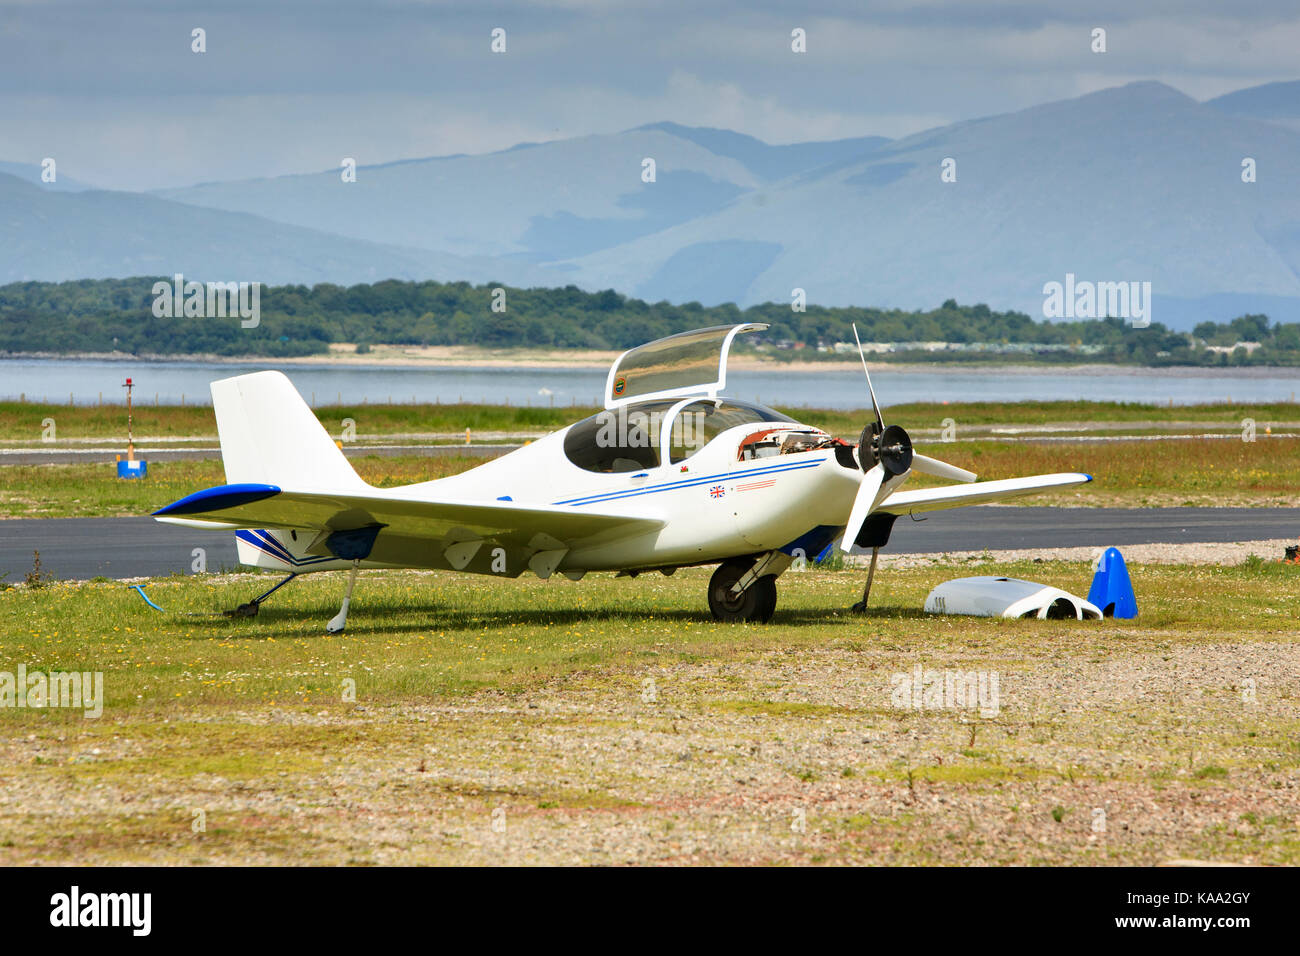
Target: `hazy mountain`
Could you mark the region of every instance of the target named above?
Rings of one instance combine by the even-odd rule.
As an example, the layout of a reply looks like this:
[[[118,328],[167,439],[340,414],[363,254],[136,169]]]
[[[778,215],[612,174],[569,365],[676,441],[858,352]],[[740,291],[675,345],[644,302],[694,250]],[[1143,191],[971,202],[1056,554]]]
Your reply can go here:
[[[884,145],[867,156],[751,190],[721,209],[646,237],[573,260],[579,285],[611,286],[652,299],[753,302],[790,301],[792,288],[804,288],[810,303],[933,307],[948,296],[1043,315],[1043,285],[1071,274],[1088,281],[1150,281],[1155,299],[1152,319],[1185,328],[1206,317],[1229,318],[1239,309],[1265,308],[1275,319],[1300,319],[1300,133],[1199,103],[1160,83],[1138,83],[1074,99],[929,131]],[[941,183],[940,166],[945,157],[956,160],[957,182]],[[1259,181],[1242,183],[1242,157],[1255,158]]]
[[[730,131],[657,123],[618,133],[521,146],[491,154],[449,156],[359,167],[355,183],[344,183],[338,171],[202,185],[150,195],[52,191],[0,176],[0,278],[59,278],[185,272],[297,282],[429,278],[607,289],[674,302],[789,302],[796,287],[814,304],[931,308],[949,297],[1043,316],[1044,285],[1072,274],[1081,282],[1151,282],[1152,319],[1179,328],[1259,310],[1278,320],[1300,320],[1300,83],[1269,84],[1200,103],[1160,83],[1143,82],[1011,113],[945,126],[892,142],[878,137],[776,146]],[[955,160],[956,182],[940,181],[943,160]],[[1254,160],[1256,182],[1242,182],[1242,162]],[[641,179],[646,158],[655,160],[655,181]]]
[[[813,142],[784,145],[771,145],[750,136],[720,129],[683,126],[672,122],[662,122],[641,127],[634,131],[659,130],[697,144],[717,155],[735,159],[756,175],[768,182],[870,153],[891,141],[885,137],[865,137],[833,141]]]
[[[270,221],[246,214],[202,209],[139,194],[93,190],[76,192],[47,190],[11,175],[0,174],[0,282],[184,274],[194,279],[275,283],[372,282],[386,277],[407,278],[465,279],[480,282],[492,279],[522,284],[537,283],[540,277],[524,265],[472,259],[370,243]]]
[[[42,181],[42,166],[35,164],[0,161],[0,174],[11,175],[35,184],[45,189],[63,191],[83,191],[94,187],[63,175],[56,168],[55,183],[47,183]]]
[[[1251,117],[1284,125],[1293,129],[1300,129],[1300,80],[1267,84],[1238,91],[1207,101],[1206,106],[1234,115]]]
[[[358,168],[356,182],[344,183],[339,169],[306,175],[202,185],[158,193],[168,198],[196,205],[249,212],[276,220],[363,239],[465,254],[510,257],[542,262],[574,257],[627,242],[709,213],[768,182],[871,151],[887,141],[881,137],[775,147],[733,132],[662,123],[614,134],[527,145],[487,155],[434,158]],[[642,182],[643,160],[655,160],[655,182]]]

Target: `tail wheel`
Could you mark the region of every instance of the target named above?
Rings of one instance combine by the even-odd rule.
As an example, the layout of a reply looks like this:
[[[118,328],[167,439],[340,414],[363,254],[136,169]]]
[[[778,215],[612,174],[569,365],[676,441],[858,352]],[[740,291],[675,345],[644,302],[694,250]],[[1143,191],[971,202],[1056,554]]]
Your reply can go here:
[[[753,565],[753,559],[731,559],[720,565],[711,577],[708,593],[709,606],[715,620],[726,622],[744,622],[767,623],[773,616],[777,601],[776,577],[772,575],[761,577],[739,596],[732,594],[732,587]]]

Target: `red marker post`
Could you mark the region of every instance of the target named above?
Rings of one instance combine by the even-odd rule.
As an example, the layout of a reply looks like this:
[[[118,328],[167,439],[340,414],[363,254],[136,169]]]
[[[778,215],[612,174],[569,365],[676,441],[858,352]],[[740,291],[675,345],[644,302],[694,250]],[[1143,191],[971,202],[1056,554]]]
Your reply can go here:
[[[127,393],[127,404],[128,420],[127,424],[128,438],[127,458],[123,460],[119,455],[117,462],[117,473],[119,478],[131,479],[144,477],[147,473],[147,462],[135,460],[133,438],[133,408],[132,401],[133,379],[128,377],[123,385]]]

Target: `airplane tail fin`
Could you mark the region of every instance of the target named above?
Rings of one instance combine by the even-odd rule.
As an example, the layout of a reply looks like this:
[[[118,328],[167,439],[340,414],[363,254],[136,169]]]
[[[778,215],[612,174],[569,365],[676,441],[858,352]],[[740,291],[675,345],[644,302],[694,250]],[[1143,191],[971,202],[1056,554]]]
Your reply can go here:
[[[367,487],[287,377],[279,371],[264,371],[214,381],[211,388],[227,483],[263,483],[298,489],[348,490]]]

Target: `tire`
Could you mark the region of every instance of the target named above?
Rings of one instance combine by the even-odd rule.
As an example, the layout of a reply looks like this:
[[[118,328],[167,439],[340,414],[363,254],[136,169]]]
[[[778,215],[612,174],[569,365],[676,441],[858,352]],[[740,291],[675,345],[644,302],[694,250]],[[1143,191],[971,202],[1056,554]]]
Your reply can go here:
[[[750,591],[756,591],[761,589],[760,600],[755,616],[750,619],[757,623],[769,623],[774,615],[777,603],[777,597],[776,576],[768,575],[761,578],[751,587]]]
[[[754,582],[740,597],[733,597],[730,593],[731,588],[753,565],[753,559],[729,559],[716,569],[710,581],[708,592],[708,599],[711,612],[715,620],[728,623],[745,622],[767,623],[773,617],[777,601],[776,578],[770,574]]]

